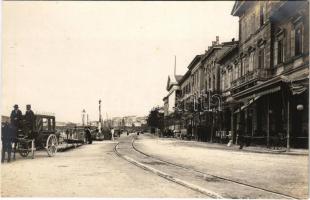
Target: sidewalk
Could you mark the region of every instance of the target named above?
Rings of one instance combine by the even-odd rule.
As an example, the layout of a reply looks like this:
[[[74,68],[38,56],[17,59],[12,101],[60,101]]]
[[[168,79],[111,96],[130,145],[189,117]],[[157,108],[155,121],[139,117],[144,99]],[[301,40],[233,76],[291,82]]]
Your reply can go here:
[[[80,146],[82,146],[82,144],[75,144],[61,143],[63,144],[59,144],[58,147],[58,151],[62,152],[68,150],[72,148],[76,148]]]
[[[305,156],[309,155],[309,153],[308,149],[297,149],[291,148],[289,152],[286,151],[286,148],[281,147],[283,148],[278,149],[268,148],[264,146],[244,146],[243,149],[239,149],[239,145],[232,144],[231,146],[227,146],[226,142],[222,144],[220,143],[216,143],[204,142],[189,140],[183,140],[176,138],[161,138],[159,139],[170,140],[187,145],[192,147],[194,146],[207,148],[211,148],[227,150],[239,151],[257,153],[266,153],[275,154],[294,155],[298,155]],[[145,135],[153,138],[158,136],[150,135]]]

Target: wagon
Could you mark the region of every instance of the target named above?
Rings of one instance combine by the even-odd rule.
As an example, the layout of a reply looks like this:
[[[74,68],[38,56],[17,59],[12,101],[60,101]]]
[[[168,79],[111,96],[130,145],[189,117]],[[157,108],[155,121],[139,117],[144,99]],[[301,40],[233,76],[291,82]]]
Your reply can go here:
[[[57,151],[59,136],[56,132],[55,125],[55,117],[50,115],[40,115],[36,114],[35,117],[32,132],[32,137],[28,136],[29,130],[25,126],[20,130],[18,132],[14,150],[14,158],[17,151],[23,157],[27,157],[31,153],[32,158],[34,158],[34,154],[36,150],[45,150],[50,157],[55,155]]]

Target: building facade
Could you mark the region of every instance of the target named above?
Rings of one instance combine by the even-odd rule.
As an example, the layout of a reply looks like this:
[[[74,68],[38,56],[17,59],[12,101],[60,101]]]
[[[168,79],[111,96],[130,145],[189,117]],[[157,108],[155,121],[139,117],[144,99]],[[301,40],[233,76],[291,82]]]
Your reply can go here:
[[[253,143],[269,145],[277,138],[281,138],[286,139],[287,146],[302,147],[306,146],[308,139],[308,99],[308,85],[309,61],[308,57],[309,51],[309,44],[304,43],[308,41],[309,33],[309,4],[305,1],[292,2],[288,1],[260,1],[254,2],[236,1],[231,14],[239,17],[239,36],[240,34],[239,53],[237,64],[238,78],[232,82],[230,90],[234,100],[240,102],[235,111],[233,120],[236,130],[242,130],[247,137],[251,138]],[[296,108],[299,106],[304,108],[301,110]],[[298,87],[298,91],[293,89]]]
[[[243,133],[244,137],[249,139],[253,145],[274,145],[275,141],[284,141],[288,149],[291,147],[302,148],[308,147],[308,109],[309,99],[308,95],[309,85],[309,1],[235,1],[231,14],[239,19],[239,40],[221,43],[218,37],[203,55],[197,55],[190,64],[187,71],[177,84],[175,88],[180,94],[173,103],[178,109],[177,115],[181,122],[180,127],[187,130],[187,134],[200,141],[215,141],[224,134],[232,139],[234,143],[238,143],[238,133]],[[170,102],[166,96],[165,103]]]

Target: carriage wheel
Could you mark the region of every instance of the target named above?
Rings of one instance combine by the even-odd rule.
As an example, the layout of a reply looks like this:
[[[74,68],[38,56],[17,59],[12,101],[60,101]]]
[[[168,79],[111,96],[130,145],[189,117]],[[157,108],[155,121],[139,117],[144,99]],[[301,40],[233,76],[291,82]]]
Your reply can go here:
[[[27,157],[29,153],[29,151],[27,150],[19,150],[19,154],[23,157]]]
[[[22,144],[18,144],[17,150],[18,148],[19,154],[23,157],[27,157],[29,153],[30,152],[26,149],[28,149],[28,145],[26,144],[20,145]]]
[[[49,156],[51,157],[55,155],[57,151],[57,148],[58,144],[56,135],[52,134],[47,138],[46,147],[46,148],[48,155]]]

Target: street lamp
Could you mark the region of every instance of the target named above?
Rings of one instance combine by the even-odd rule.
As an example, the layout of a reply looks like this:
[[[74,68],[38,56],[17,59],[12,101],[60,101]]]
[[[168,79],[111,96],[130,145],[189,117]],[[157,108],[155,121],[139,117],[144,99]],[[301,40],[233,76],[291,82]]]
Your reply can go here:
[[[99,132],[101,132],[102,125],[102,121],[101,108],[101,99],[99,99],[99,123],[98,124],[99,128],[98,126]]]
[[[82,126],[85,126],[85,114],[86,112],[84,108],[82,111]]]
[[[298,111],[302,111],[304,108],[305,107],[301,104],[299,104],[298,106],[297,104],[297,109]]]

